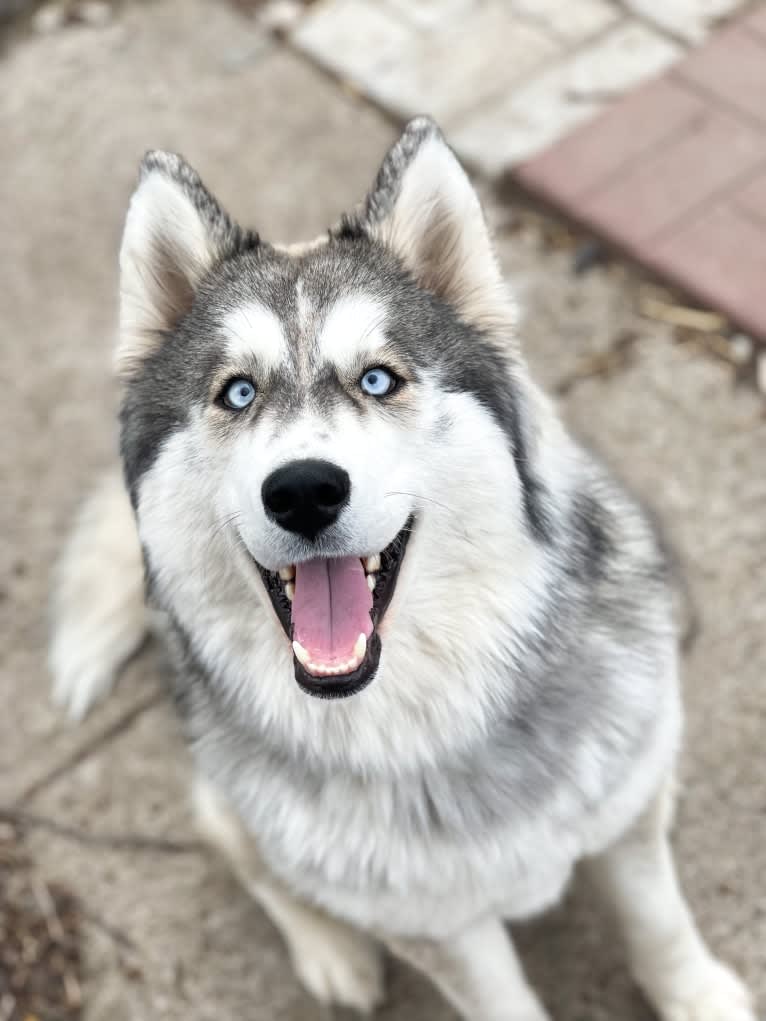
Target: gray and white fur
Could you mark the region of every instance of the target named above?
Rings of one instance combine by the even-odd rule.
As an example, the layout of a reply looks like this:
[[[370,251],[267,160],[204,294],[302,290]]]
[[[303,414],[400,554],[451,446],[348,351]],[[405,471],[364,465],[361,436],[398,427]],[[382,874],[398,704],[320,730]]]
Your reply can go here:
[[[577,863],[584,858],[621,920],[633,974],[662,1021],[755,1021],[747,992],[703,944],[678,888],[667,838],[681,725],[674,581],[664,547],[644,510],[597,461],[568,435],[551,404],[530,378],[516,336],[514,306],[506,293],[476,194],[435,125],[424,117],[412,122],[386,157],[365,204],[326,236],[304,246],[274,246],[235,225],[181,157],[149,153],[128,213],[121,254],[121,330],[115,364],[123,383],[121,446],[124,477],[105,480],[80,522],[60,568],[52,656],[56,699],[78,717],[111,685],[122,659],[142,642],[149,623],[141,589],[142,564],[153,614],[176,660],[175,698],[196,759],[198,815],[206,833],[282,930],[300,979],[319,999],[371,1010],[381,999],[380,943],[421,968],[469,1021],[542,1021],[548,1015],[525,979],[502,921],[529,917],[558,902]],[[316,557],[375,556],[407,527],[411,532],[390,607],[380,623],[381,659],[369,687],[347,699],[315,699],[296,684],[292,649],[255,564],[269,573]],[[330,461],[348,474],[351,494],[336,520],[312,539],[281,527],[264,509],[262,488],[272,472],[296,459]],[[368,397],[357,387],[361,372],[373,365],[392,366],[404,383],[385,401]],[[234,413],[219,400],[227,380],[252,379],[257,395],[247,411]]]

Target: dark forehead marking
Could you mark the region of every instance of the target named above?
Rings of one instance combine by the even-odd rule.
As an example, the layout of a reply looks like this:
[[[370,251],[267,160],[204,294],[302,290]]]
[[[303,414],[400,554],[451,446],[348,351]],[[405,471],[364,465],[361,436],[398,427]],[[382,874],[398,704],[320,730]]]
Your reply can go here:
[[[277,372],[271,378],[268,391],[259,395],[262,402],[268,409],[269,413],[285,421],[309,407],[313,413],[330,418],[335,410],[344,405],[360,410],[361,401],[357,402],[342,383],[333,365],[324,365],[322,369],[307,382],[289,372]]]
[[[317,410],[333,409],[344,405],[360,412],[364,410],[364,403],[361,398],[356,399],[353,393],[345,387],[333,364],[325,363],[314,377],[312,382],[310,398]]]

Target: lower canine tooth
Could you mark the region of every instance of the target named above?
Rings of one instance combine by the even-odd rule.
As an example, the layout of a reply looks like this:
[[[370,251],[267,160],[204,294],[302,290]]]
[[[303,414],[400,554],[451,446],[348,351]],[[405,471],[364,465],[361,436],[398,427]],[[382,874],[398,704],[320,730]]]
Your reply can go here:
[[[292,646],[295,656],[304,667],[308,665],[310,661],[310,656],[307,650],[297,641],[293,641]]]
[[[367,643],[367,639],[364,633],[361,632],[353,648],[353,654],[355,659],[360,662],[362,661],[366,653]]]
[[[367,584],[370,591],[374,592],[376,586],[377,580],[377,576],[371,573],[367,575]]]
[[[293,600],[295,592],[295,584],[292,582],[287,582],[285,585],[285,593],[288,599],[291,601]]]

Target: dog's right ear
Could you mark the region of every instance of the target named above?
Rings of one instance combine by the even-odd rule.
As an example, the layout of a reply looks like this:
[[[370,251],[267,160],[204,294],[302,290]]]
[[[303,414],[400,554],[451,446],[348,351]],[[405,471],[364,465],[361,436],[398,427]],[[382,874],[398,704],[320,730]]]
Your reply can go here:
[[[352,233],[359,230],[392,250],[420,285],[451,304],[466,321],[507,338],[513,335],[515,309],[507,294],[478,196],[467,175],[434,122],[429,117],[418,117],[411,121],[386,156],[363,208],[356,218],[345,218],[344,228]]]
[[[155,151],[147,154],[141,164],[139,182],[130,202],[120,254],[120,332],[115,362],[118,375],[127,379],[136,373],[147,356],[157,349],[166,333],[173,329],[190,308],[199,283],[217,262],[258,243],[257,235],[244,231],[234,224],[191,167],[178,155]]]

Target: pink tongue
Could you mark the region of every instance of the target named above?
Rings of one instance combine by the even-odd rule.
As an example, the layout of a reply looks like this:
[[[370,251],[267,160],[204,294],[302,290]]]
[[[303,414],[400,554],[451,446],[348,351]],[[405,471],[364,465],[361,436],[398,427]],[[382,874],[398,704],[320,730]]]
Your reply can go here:
[[[373,629],[370,614],[373,602],[362,563],[359,557],[346,557],[335,559],[319,559],[297,564],[294,596],[292,604],[293,637],[307,650],[312,661],[323,664],[340,663],[349,660],[360,634],[369,637]]]

